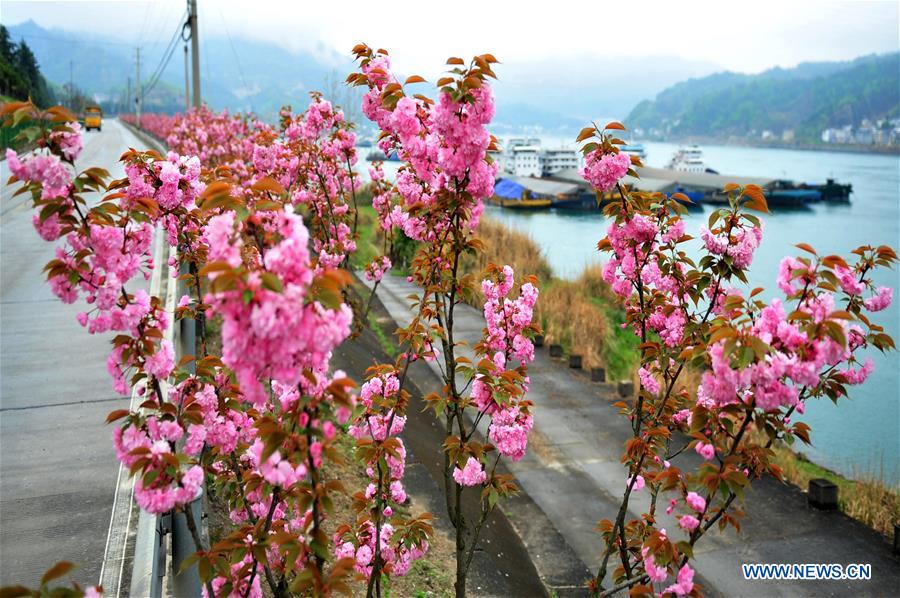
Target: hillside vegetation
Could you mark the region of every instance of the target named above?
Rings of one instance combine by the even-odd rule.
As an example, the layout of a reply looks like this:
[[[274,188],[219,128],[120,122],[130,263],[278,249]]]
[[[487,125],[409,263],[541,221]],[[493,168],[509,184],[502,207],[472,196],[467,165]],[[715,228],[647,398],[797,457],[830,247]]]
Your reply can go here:
[[[777,133],[787,130],[794,130],[797,141],[813,142],[818,140],[823,128],[856,125],[866,118],[873,120],[900,116],[900,53],[862,57],[850,62],[807,63],[791,69],[775,68],[756,75],[748,75],[726,72],[681,82],[659,93],[655,100],[640,102],[625,121],[629,128],[656,129],[671,137],[699,136],[721,138],[754,136],[765,130]]]
[[[13,42],[6,27],[0,24],[0,94],[6,98],[21,100],[26,100],[30,97],[38,106],[47,107],[55,101],[53,94],[42,74],[36,58],[31,49],[25,42],[21,41],[17,44]]]

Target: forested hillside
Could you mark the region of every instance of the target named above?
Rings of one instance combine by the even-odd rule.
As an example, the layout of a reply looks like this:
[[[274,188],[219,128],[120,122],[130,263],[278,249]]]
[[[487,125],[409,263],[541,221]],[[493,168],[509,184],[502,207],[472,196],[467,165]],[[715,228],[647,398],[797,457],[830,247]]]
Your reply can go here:
[[[32,51],[24,41],[13,43],[5,26],[0,25],[0,95],[15,99],[24,100],[30,97],[38,106],[47,106],[54,102],[53,94],[42,74],[36,58]]]
[[[862,57],[850,62],[834,63],[807,63],[792,69],[772,69],[754,76],[727,72],[679,83],[663,91],[652,101],[644,101],[637,105],[625,121],[630,128],[639,128],[672,137],[697,136],[720,138],[757,136],[763,131],[773,131],[776,135],[786,130],[793,130],[798,141],[816,141],[824,128],[858,124],[864,119],[874,120],[900,116],[900,53]]]

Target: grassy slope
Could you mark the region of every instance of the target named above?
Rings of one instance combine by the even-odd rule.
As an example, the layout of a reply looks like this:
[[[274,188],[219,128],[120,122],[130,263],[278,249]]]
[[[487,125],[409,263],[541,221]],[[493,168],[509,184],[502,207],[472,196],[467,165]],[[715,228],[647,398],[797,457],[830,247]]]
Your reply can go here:
[[[464,260],[464,271],[478,278],[488,263],[513,265],[517,276],[533,274],[537,277],[541,292],[537,307],[537,314],[548,342],[561,344],[567,353],[582,355],[585,367],[606,367],[609,380],[630,379],[637,366],[636,338],[630,331],[620,327],[624,319],[624,312],[604,281],[599,266],[588,267],[574,282],[556,277],[537,244],[527,235],[488,218],[483,218],[477,231],[485,246],[485,252],[477,257]]]

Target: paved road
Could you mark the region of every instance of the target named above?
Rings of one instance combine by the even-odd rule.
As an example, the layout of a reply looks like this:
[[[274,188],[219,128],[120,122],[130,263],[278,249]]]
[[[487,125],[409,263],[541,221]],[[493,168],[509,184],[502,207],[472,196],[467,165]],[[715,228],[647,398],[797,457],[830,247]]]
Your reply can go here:
[[[880,535],[840,513],[814,511],[807,507],[805,493],[769,479],[755,483],[746,503],[742,534],[710,532],[698,545],[694,564],[707,594],[731,596],[823,596],[897,595],[900,590],[900,563],[891,554],[891,547]],[[617,399],[609,386],[590,383],[586,377],[549,358],[546,348],[537,350],[537,356],[529,371],[532,382],[528,396],[535,404],[535,425],[526,458],[517,463],[507,461],[507,466],[531,498],[543,510],[588,569],[595,572],[600,562],[600,540],[593,525],[602,518],[614,519],[624,488],[625,471],[619,461],[624,441],[631,436],[631,428],[612,405]],[[872,565],[872,581],[809,581],[749,582],[742,580],[741,563],[867,563]],[[385,276],[377,293],[388,312],[402,326],[407,326],[411,317],[408,296],[418,290],[403,277]],[[472,345],[479,339],[484,325],[481,312],[462,305],[455,314],[455,337]],[[649,509],[649,493],[643,492],[631,500],[631,517],[636,517]],[[661,513],[661,526],[678,536],[677,522]]]
[[[40,240],[32,226],[30,203],[21,197],[10,198],[17,186],[3,185],[0,207],[0,413],[0,584],[17,583],[36,585],[42,573],[57,560],[68,560],[80,565],[72,578],[83,584],[98,584],[119,468],[111,444],[111,428],[104,423],[108,411],[128,406],[128,399],[113,392],[105,367],[110,337],[90,336],[74,319],[84,305],[64,305],[52,295],[42,273],[43,265],[53,257],[53,245]],[[102,132],[86,132],[85,147],[78,167],[103,166],[116,178],[125,175],[117,161],[123,150],[143,145],[117,121],[106,120]],[[4,160],[0,165],[3,183],[10,176]]]

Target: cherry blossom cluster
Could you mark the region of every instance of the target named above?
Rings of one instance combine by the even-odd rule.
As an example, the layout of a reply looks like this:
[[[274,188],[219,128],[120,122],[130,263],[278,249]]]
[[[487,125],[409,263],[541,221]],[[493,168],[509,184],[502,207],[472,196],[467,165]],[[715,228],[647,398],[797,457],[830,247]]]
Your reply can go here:
[[[484,314],[486,325],[482,341],[476,348],[478,354],[484,356],[484,373],[477,374],[472,382],[471,398],[478,411],[478,417],[488,415],[491,419],[487,435],[500,454],[516,461],[524,457],[527,447],[528,434],[533,426],[533,418],[529,411],[530,403],[522,400],[528,388],[527,364],[534,360],[534,347],[529,335],[535,331],[532,322],[538,291],[533,281],[521,283],[516,299],[509,296],[515,285],[513,268],[507,265],[493,273],[496,279],[489,278],[482,281],[482,291],[485,297]],[[470,457],[463,468],[454,470],[454,478],[463,485],[469,486],[484,482],[487,476],[477,474],[474,467],[477,462]],[[508,372],[514,373],[512,385],[507,380]]]
[[[282,112],[281,133],[289,158],[280,157],[277,143],[269,146],[265,153],[266,167],[257,166],[257,172],[275,176],[290,193],[292,203],[307,210],[315,250],[321,267],[330,268],[342,266],[348,255],[356,250],[356,193],[362,183],[354,168],[359,158],[355,149],[356,137],[341,111],[315,93],[306,111],[296,117],[286,110]]]
[[[423,556],[429,547],[425,536],[430,530],[424,520],[414,519],[407,522],[395,516],[395,510],[400,511],[408,501],[402,480],[405,471],[406,449],[401,436],[407,417],[400,414],[408,398],[394,370],[387,367],[375,370],[360,390],[359,403],[362,411],[349,428],[349,434],[357,439],[359,456],[365,461],[366,473],[370,481],[364,492],[356,495],[357,522],[355,526],[343,526],[334,534],[335,558],[353,558],[357,573],[369,580],[376,568],[392,576],[405,576],[414,561]]]
[[[404,163],[396,178],[395,189],[401,200],[395,211],[379,214],[383,223],[389,220],[412,239],[433,241],[447,229],[447,202],[453,200],[473,230],[483,210],[483,200],[492,195],[497,164],[486,158],[488,149],[495,147],[495,140],[486,129],[494,114],[493,93],[485,78],[492,75],[489,64],[493,57],[479,57],[481,71],[476,77],[464,78],[454,88],[451,76],[439,81],[440,91],[436,102],[421,96],[407,96],[391,71],[389,56],[361,45],[354,49],[360,64],[360,72],[350,76],[349,82],[370,88],[363,98],[362,112],[384,132],[378,146],[388,155],[396,151]],[[422,82],[421,78],[411,77],[407,83]],[[460,59],[452,59],[451,64],[464,64]]]
[[[142,113],[140,121],[140,128],[148,132],[159,139],[165,140],[169,134],[179,117],[179,115],[172,115],[157,113]],[[119,114],[119,119],[134,126],[139,126],[136,114]]]
[[[277,211],[272,218],[259,216],[237,222],[234,212],[227,212],[210,219],[204,233],[209,249],[209,266],[221,264],[224,270],[209,272],[213,283],[226,273],[230,274],[226,284],[215,285],[205,299],[214,313],[222,316],[223,362],[236,373],[246,400],[256,405],[265,404],[270,398],[261,380],[271,380],[290,387],[314,388],[326,371],[332,350],[348,335],[352,314],[346,304],[330,310],[317,301],[308,301],[308,289],[314,277],[308,250],[309,233],[299,215]],[[271,238],[271,244],[254,253],[250,264],[243,265],[244,236]],[[317,374],[316,383],[304,377],[304,370]]]
[[[611,191],[627,173],[632,164],[629,154],[624,152],[610,153],[603,152],[600,148],[585,154],[585,165],[580,171],[581,176],[595,189],[602,192]]]

